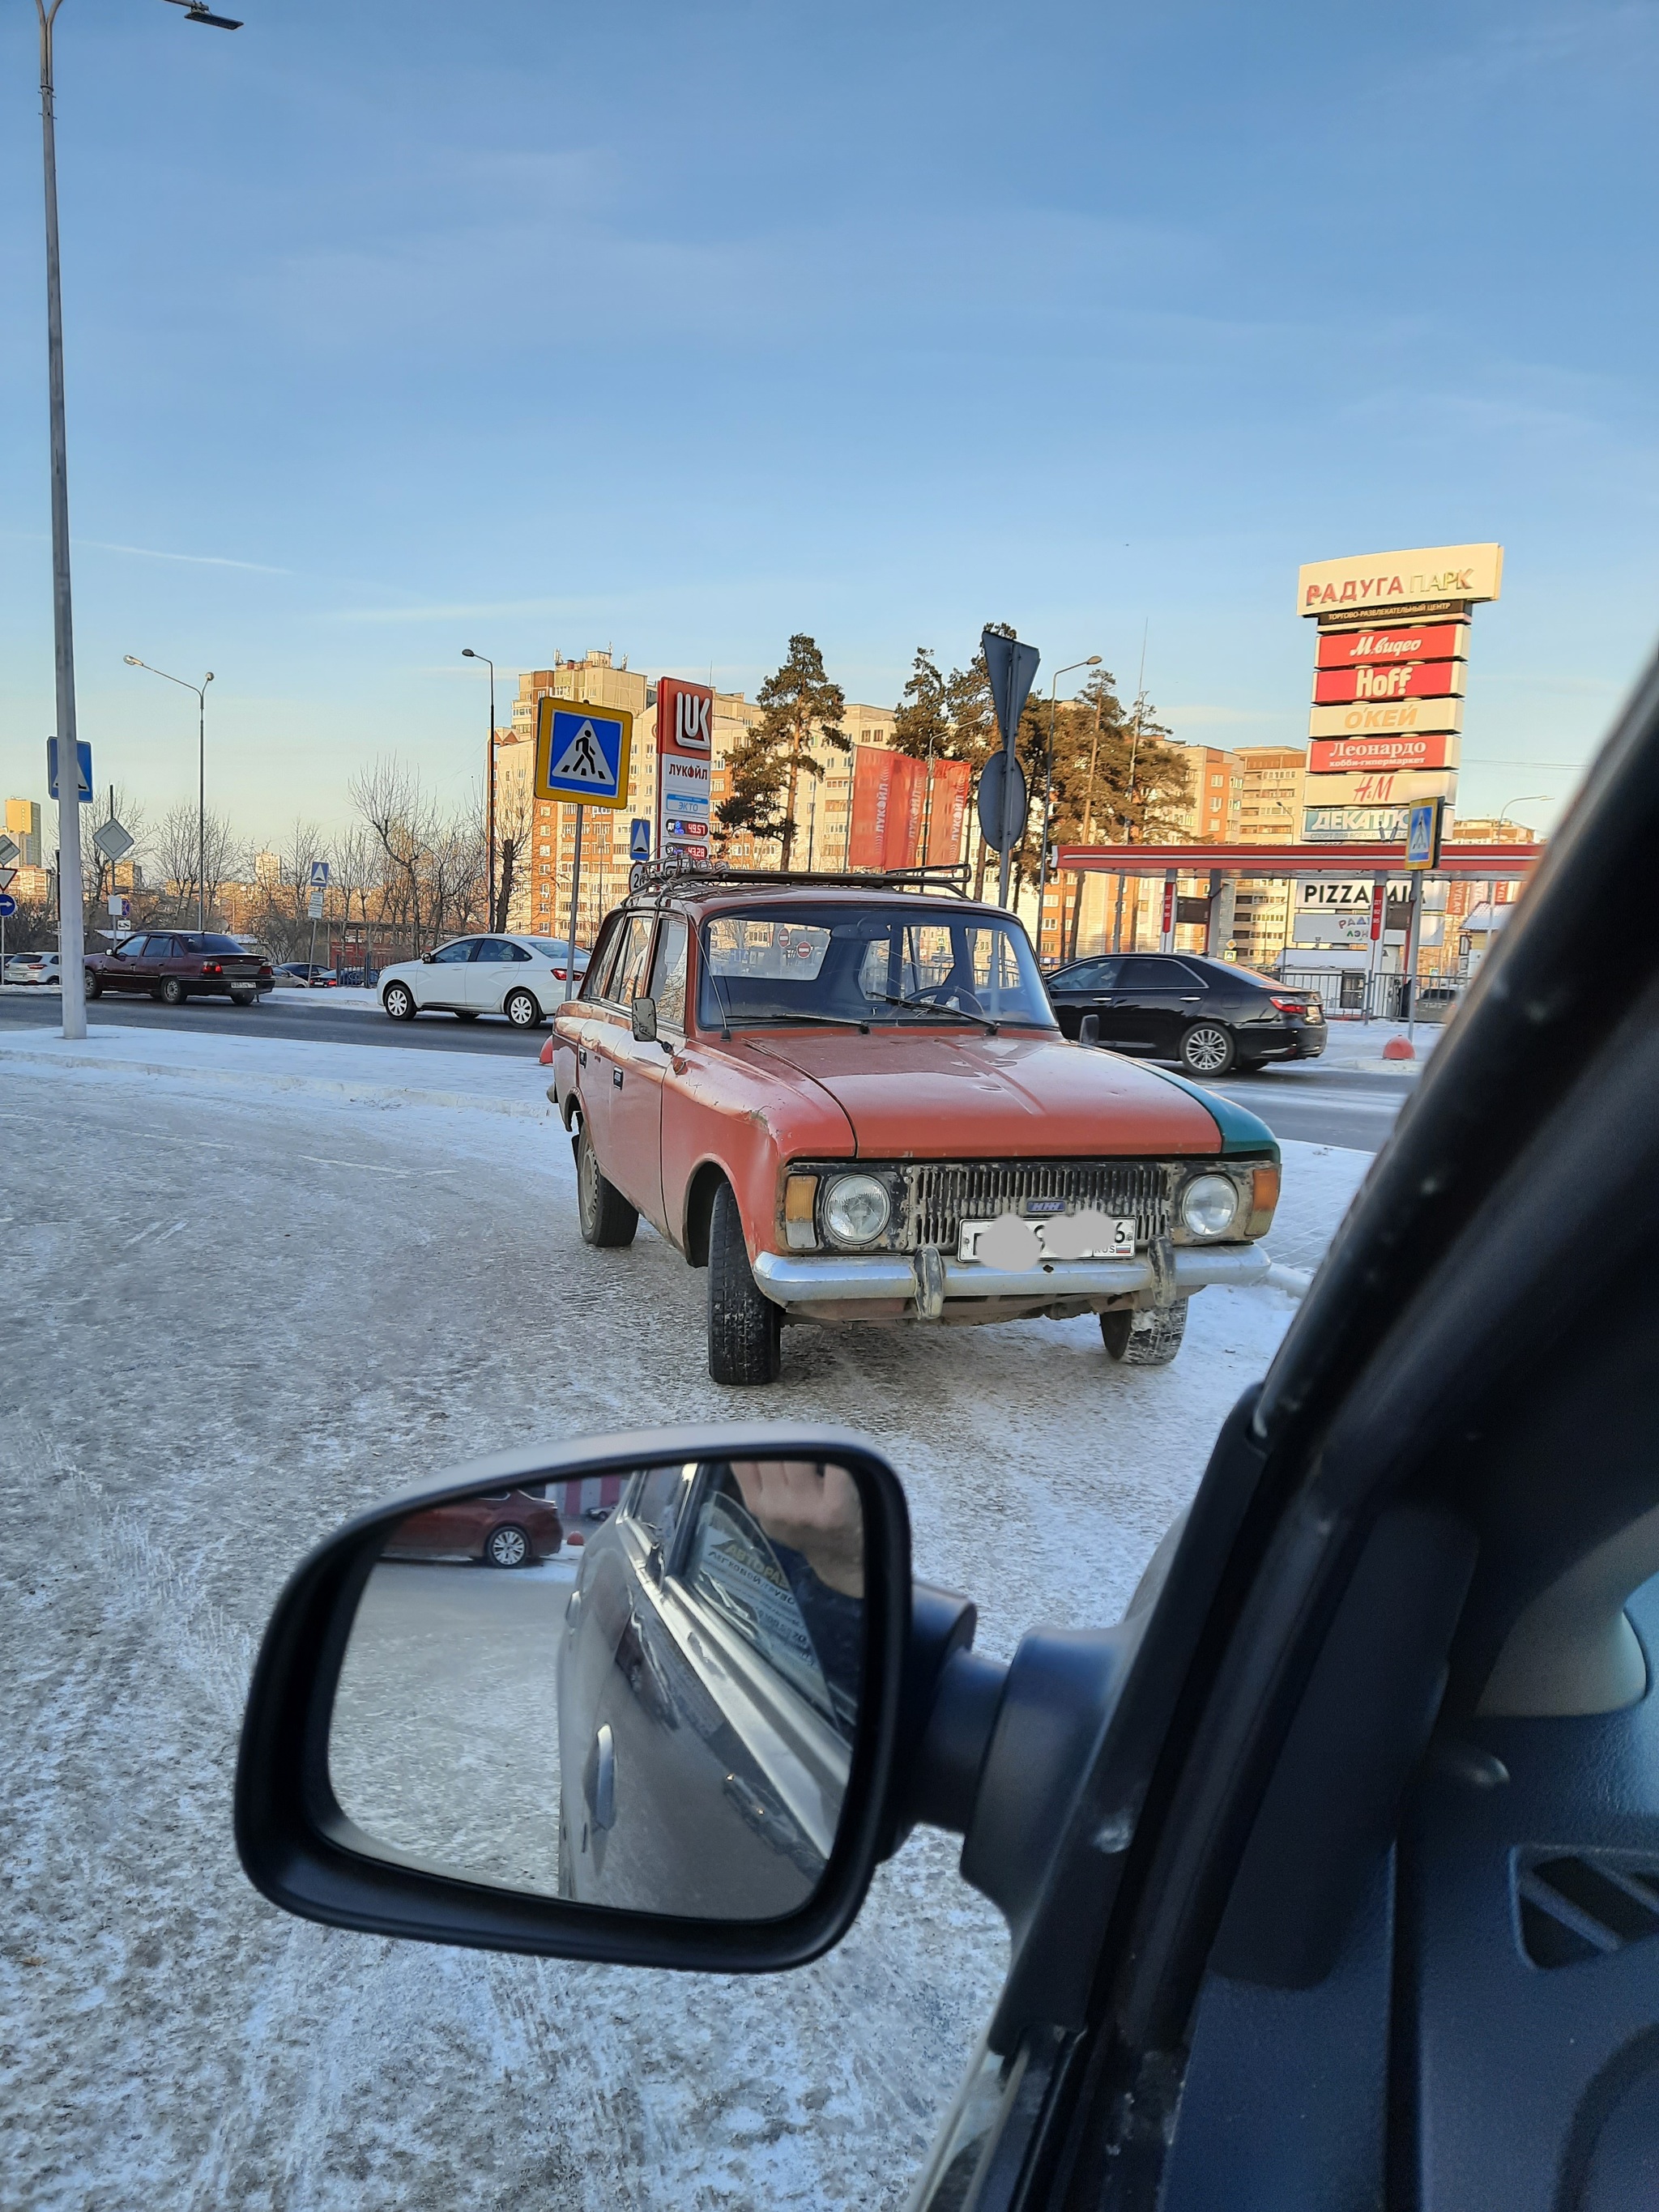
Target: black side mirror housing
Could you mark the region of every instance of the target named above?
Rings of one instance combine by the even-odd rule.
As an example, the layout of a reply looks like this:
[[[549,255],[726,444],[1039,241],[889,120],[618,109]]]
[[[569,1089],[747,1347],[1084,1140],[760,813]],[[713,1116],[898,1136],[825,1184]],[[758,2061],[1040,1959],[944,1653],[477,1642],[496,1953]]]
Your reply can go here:
[[[433,964],[435,960],[435,951],[429,951],[422,955],[422,964]]]
[[[1083,1046],[1096,1046],[1099,1043],[1100,1018],[1097,1013],[1091,1012],[1081,1016],[1078,1041]]]
[[[640,996],[632,1002],[630,1017],[632,1035],[635,1041],[640,1042],[654,1042],[658,1041],[657,1008],[655,1000],[648,996]]]

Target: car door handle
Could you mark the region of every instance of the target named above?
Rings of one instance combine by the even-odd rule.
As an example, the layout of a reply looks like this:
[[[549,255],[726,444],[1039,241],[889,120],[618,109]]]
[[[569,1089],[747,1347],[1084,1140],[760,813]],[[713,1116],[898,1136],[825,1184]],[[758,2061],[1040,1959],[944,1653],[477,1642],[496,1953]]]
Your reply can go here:
[[[1183,994],[1181,1002],[1184,1005],[1200,1004],[1200,994]]]
[[[588,1056],[586,1048],[579,1048],[577,1055],[580,1066],[586,1067]]]
[[[612,1067],[611,1078],[614,1087],[622,1087],[623,1081],[623,1071],[619,1067]]]

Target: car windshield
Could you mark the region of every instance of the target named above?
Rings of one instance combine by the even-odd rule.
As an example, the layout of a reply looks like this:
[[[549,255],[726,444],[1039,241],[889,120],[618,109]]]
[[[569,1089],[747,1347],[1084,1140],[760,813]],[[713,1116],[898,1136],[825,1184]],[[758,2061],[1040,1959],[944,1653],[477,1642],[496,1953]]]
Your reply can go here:
[[[801,904],[721,914],[702,926],[699,1021],[705,1028],[799,1021],[881,1025],[932,1022],[958,1028],[966,1020],[1054,1028],[1054,1020],[1029,942],[1018,922],[997,921],[974,908],[957,915],[895,903],[865,906]]]

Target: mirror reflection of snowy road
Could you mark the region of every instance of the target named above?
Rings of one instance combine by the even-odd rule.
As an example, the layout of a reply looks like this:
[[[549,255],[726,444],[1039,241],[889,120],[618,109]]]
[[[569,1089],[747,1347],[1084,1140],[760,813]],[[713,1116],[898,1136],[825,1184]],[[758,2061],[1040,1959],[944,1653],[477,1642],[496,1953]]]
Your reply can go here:
[[[781,1385],[743,1396],[711,1385],[703,1367],[702,1278],[647,1231],[630,1251],[591,1251],[577,1237],[569,1146],[552,1125],[503,1115],[15,1064],[5,1069],[0,1522],[10,1595],[0,1639],[0,1720],[9,1747],[4,1861],[16,1874],[5,1930],[16,2201],[50,2212],[100,2203],[448,2211],[460,2203],[899,2206],[994,1997],[1006,1954],[1000,1922],[955,1876],[956,1844],[923,1834],[878,1875],[870,1906],[842,1948],[802,1973],[742,1981],[607,1970],[386,1942],[283,1918],[246,1885],[230,1841],[230,1787],[246,1672],[271,1601],[291,1566],[345,1516],[479,1453],[626,1425],[695,1419],[831,1419],[872,1432],[906,1474],[919,1573],[981,1600],[982,1648],[1006,1654],[1024,1626],[1110,1621],[1200,1473],[1218,1421],[1266,1364],[1294,1308],[1278,1291],[1209,1291],[1195,1301],[1182,1358],[1167,1371],[1114,1368],[1091,1320],[970,1330],[789,1331]],[[1361,1154],[1287,1146],[1283,1258],[1311,1266],[1367,1161]]]

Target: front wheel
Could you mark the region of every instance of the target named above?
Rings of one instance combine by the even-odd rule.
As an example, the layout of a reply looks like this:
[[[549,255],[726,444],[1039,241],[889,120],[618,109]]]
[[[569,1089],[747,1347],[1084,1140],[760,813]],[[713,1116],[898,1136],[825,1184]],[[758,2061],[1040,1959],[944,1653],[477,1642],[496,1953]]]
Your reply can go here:
[[[103,991],[102,979],[94,971],[84,971],[84,982],[85,994],[88,1000],[96,1000],[101,997]]]
[[[398,981],[388,986],[383,995],[383,1008],[391,1018],[399,1021],[409,1021],[413,1019],[417,1010],[411,991],[404,982]]]
[[[578,1136],[576,1157],[580,1228],[583,1241],[597,1248],[621,1248],[632,1244],[639,1220],[638,1212],[605,1177],[599,1167],[584,1125]]]
[[[516,1525],[507,1523],[491,1531],[484,1547],[484,1556],[489,1565],[497,1569],[514,1569],[526,1565],[530,1559],[531,1547],[526,1533]]]
[[[1116,1310],[1101,1313],[1098,1317],[1106,1352],[1117,1363],[1132,1367],[1161,1367],[1172,1363],[1181,1346],[1186,1325],[1188,1297],[1180,1297],[1168,1309]]]
[[[708,1310],[708,1372],[715,1382],[741,1386],[763,1385],[775,1381],[780,1372],[781,1311],[757,1288],[748,1256],[736,1198],[728,1184],[722,1183],[715,1196],[709,1235]]]
[[[169,1006],[175,1007],[185,1002],[185,994],[182,982],[175,978],[168,978],[162,982],[161,994],[163,1002]]]
[[[1201,1022],[1193,1024],[1182,1036],[1179,1049],[1181,1065],[1190,1076],[1214,1078],[1226,1074],[1236,1059],[1236,1045],[1231,1033],[1224,1025],[1212,1022]]]
[[[537,1000],[528,989],[516,988],[507,995],[503,1010],[512,1025],[519,1029],[528,1029],[538,1025],[543,1018],[542,1011]]]

